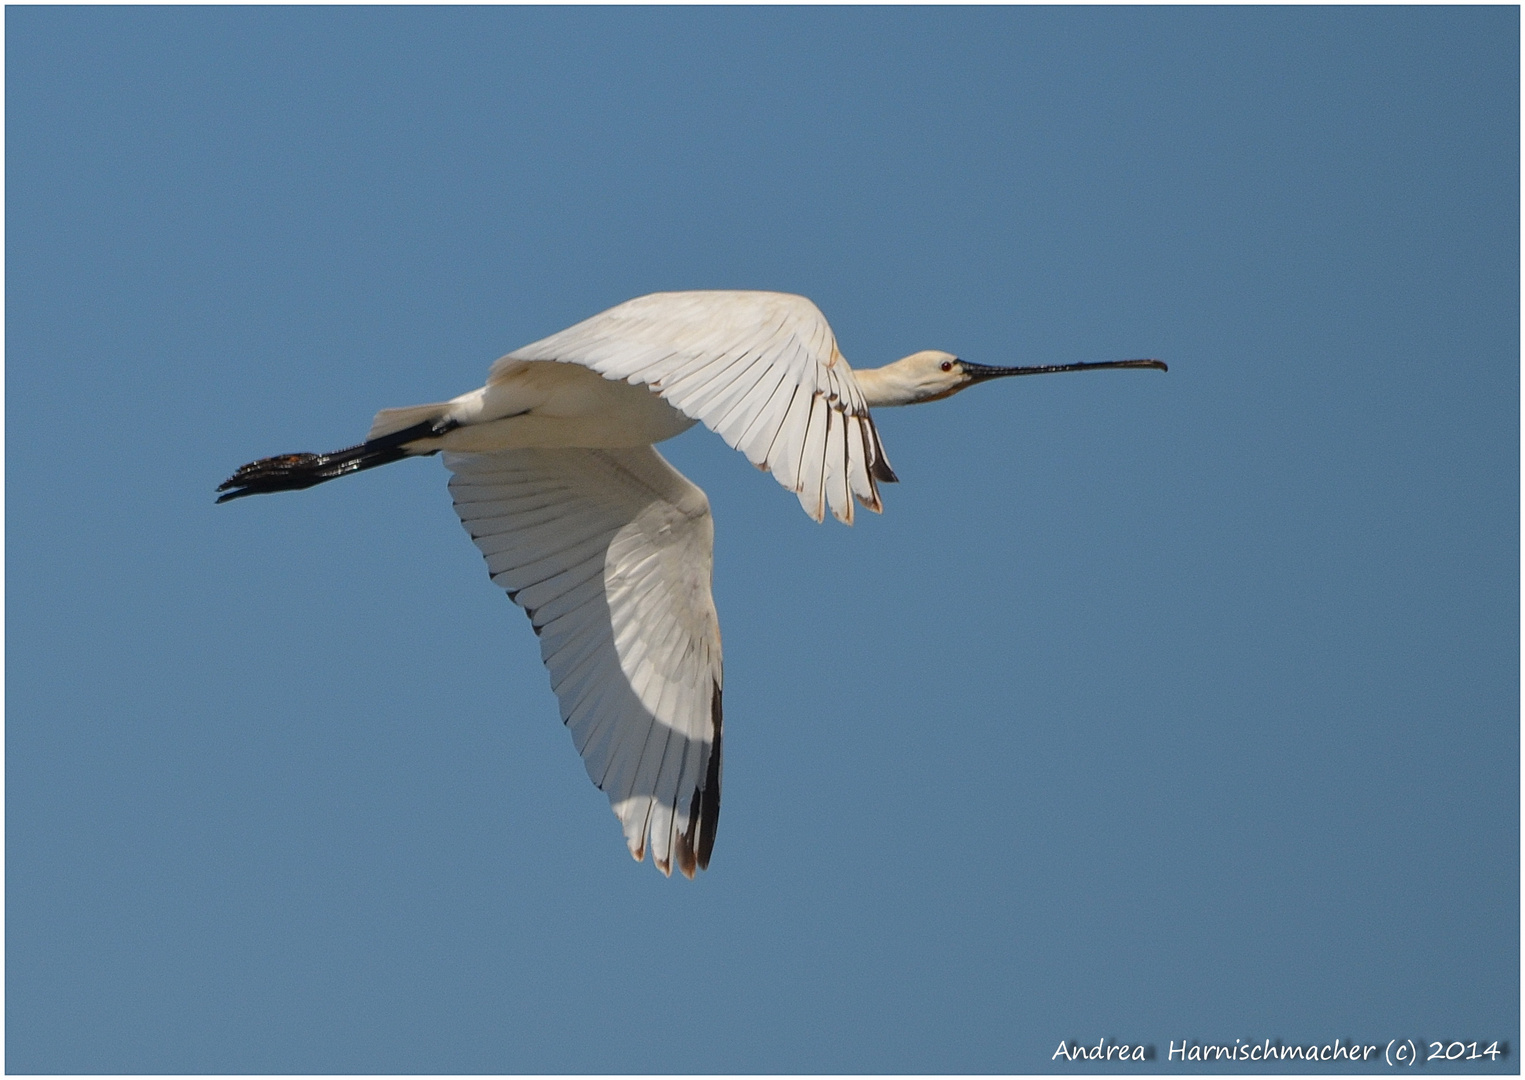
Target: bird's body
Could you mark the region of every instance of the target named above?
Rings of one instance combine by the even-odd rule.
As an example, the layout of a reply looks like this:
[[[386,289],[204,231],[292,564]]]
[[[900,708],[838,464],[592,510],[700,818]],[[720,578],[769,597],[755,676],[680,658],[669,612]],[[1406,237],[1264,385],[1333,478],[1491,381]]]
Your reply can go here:
[[[523,361],[504,367],[488,385],[440,405],[383,411],[367,438],[390,435],[389,424],[413,419],[420,409],[437,413],[427,417],[460,425],[423,445],[449,452],[474,453],[530,448],[623,448],[652,445],[682,433],[696,423],[644,386],[607,379],[581,365],[539,361]],[[390,413],[404,414],[394,420]]]
[[[642,859],[649,841],[657,867],[669,874],[674,860],[687,877],[708,864],[719,813],[722,678],[719,627],[710,592],[713,529],[707,497],[663,459],[652,446],[702,422],[797,495],[806,512],[818,522],[828,512],[851,524],[854,500],[880,511],[879,482],[893,481],[869,408],[936,400],[987,378],[1093,367],[1165,367],[1157,361],[1123,361],[1041,368],[988,368],[929,350],[880,369],[853,372],[820,311],[805,297],[765,292],[689,292],[642,296],[502,357],[492,366],[486,386],[443,403],[382,410],[363,444],[330,454],[284,455],[247,464],[222,486],[221,502],[244,495],[305,487],[405,457],[444,453],[457,513],[488,562],[490,574],[531,617],[561,710],[592,779],[609,797],[635,859]]]

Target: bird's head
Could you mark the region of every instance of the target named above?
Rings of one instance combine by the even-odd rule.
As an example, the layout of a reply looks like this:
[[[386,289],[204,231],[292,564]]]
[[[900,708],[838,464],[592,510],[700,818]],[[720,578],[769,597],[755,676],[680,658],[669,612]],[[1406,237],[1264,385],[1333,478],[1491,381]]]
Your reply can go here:
[[[892,385],[907,404],[941,400],[972,384],[974,378],[966,373],[963,363],[952,354],[938,350],[923,350],[910,355],[880,370],[888,384]]]
[[[1005,377],[1104,368],[1145,368],[1169,370],[1160,360],[1146,359],[1019,367],[1002,367],[971,363],[949,353],[937,350],[923,350],[881,368],[858,372],[858,378],[870,405],[904,405],[941,400],[977,383]]]

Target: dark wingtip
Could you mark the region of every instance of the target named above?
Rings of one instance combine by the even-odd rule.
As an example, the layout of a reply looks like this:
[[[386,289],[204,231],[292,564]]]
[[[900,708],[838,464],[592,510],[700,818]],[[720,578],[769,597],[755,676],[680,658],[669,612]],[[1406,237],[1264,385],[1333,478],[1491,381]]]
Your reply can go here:
[[[706,784],[700,807],[702,821],[700,841],[696,854],[699,869],[708,869],[715,840],[719,817],[722,769],[722,733],[723,729],[722,690],[716,682],[713,686],[712,707],[712,735],[713,743],[707,769]]]
[[[712,744],[703,788],[695,790],[689,808],[689,826],[687,831],[677,837],[678,864],[681,874],[692,880],[697,870],[708,869],[714,844],[719,815],[722,768],[722,693],[718,684],[713,684],[712,703]]]

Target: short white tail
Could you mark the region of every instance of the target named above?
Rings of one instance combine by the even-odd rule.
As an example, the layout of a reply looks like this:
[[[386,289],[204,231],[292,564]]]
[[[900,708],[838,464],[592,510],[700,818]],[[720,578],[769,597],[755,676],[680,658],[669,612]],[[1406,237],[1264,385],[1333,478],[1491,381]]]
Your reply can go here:
[[[449,407],[449,403],[434,403],[423,405],[386,409],[378,412],[366,437],[367,441],[377,439],[423,422],[443,418]]]

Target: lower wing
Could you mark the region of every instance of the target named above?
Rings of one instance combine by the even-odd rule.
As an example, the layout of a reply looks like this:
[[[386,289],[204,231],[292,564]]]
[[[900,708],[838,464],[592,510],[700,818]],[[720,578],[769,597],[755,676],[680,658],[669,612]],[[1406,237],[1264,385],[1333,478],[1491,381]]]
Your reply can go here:
[[[718,820],[721,773],[721,651],[718,622],[710,591],[713,531],[708,499],[650,447],[617,450],[535,449],[445,455],[455,509],[488,563],[491,578],[531,617],[564,719],[593,782],[608,795],[634,858],[642,860],[649,840],[655,865],[669,875],[674,859],[686,877],[708,866]]]

